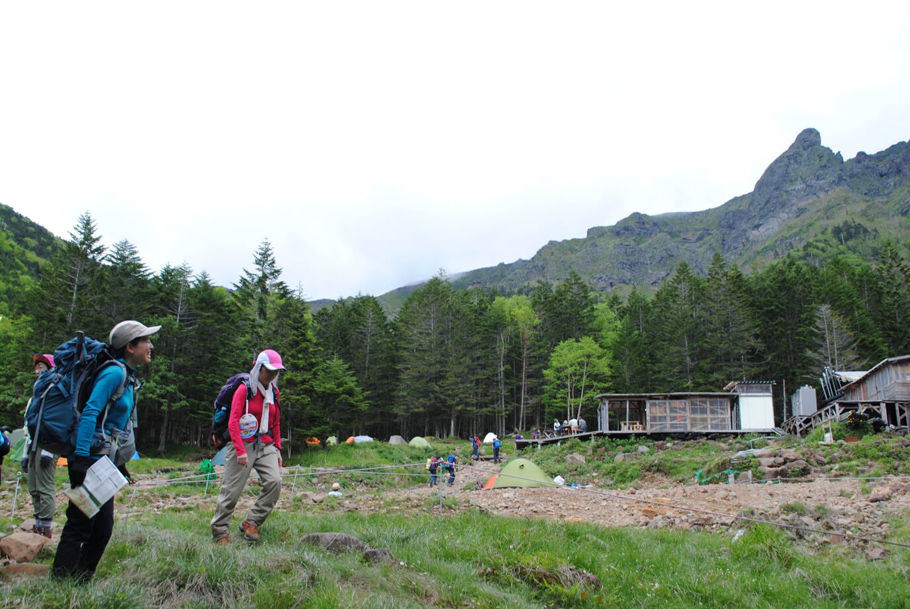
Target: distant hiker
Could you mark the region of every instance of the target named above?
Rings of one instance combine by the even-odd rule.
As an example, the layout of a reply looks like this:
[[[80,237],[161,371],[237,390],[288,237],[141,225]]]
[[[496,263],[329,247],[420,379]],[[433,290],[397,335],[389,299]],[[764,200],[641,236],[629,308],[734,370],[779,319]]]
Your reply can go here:
[[[472,454],[471,452],[472,459],[479,459],[479,449],[481,442],[478,436],[475,435],[470,438],[472,446]]]
[[[455,454],[450,454],[447,459],[445,466],[449,473],[449,476],[447,480],[447,485],[453,485],[455,480],[455,474],[457,458]]]
[[[332,484],[331,490],[327,494],[328,496],[335,497],[342,497],[343,495],[340,489],[340,485],[337,481]]]
[[[535,428],[532,432],[532,439],[536,440],[540,438],[541,432],[539,428]]]
[[[153,346],[150,337],[157,333],[161,326],[146,327],[138,321],[128,320],[116,324],[110,332],[108,341],[114,358],[121,364],[102,367],[95,380],[90,395],[82,411],[76,431],[75,449],[67,458],[70,488],[81,486],[85,479],[87,470],[110,451],[110,447],[99,446],[98,437],[110,437],[120,431],[130,428],[131,416],[135,407],[136,389],[140,385],[134,374],[140,366],[150,363]],[[114,498],[101,505],[99,512],[89,518],[70,500],[66,512],[67,519],[61,534],[52,568],[54,577],[70,577],[83,583],[91,580],[112,534],[114,519]],[[121,387],[124,391],[114,400]],[[120,472],[128,474],[123,466]]]
[[[437,472],[440,465],[440,460],[438,456],[432,456],[428,463],[427,468],[430,473],[429,486],[432,487],[437,484]]]
[[[252,469],[257,471],[262,487],[255,502],[240,525],[240,531],[246,541],[258,541],[260,527],[270,514],[278,499],[281,488],[280,402],[277,380],[280,371],[285,369],[280,355],[274,350],[268,349],[259,353],[250,372],[248,383],[241,383],[233,395],[228,426],[231,442],[227,445],[223,483],[210,526],[214,541],[220,544],[230,543],[229,526],[234,510]]]
[[[555,419],[553,425],[553,429],[554,435],[559,435],[561,431],[561,425],[558,420],[559,419]]]
[[[5,456],[11,451],[11,441],[7,433],[12,429],[6,426],[0,427],[0,478],[2,478],[2,466]]]
[[[493,463],[499,463],[501,462],[499,454],[501,446],[501,442],[498,436],[494,436],[492,445],[493,445]]]
[[[578,422],[576,418],[573,418],[569,420],[569,428],[572,434],[576,434],[578,431]]]
[[[57,456],[47,450],[36,450],[34,462],[30,462],[30,453],[31,439],[25,426],[25,433],[26,437],[24,455],[21,461],[21,465],[23,472],[27,473],[29,491],[33,505],[34,524],[31,531],[51,539],[53,520],[56,508],[55,487],[55,481]],[[53,355],[49,354],[34,354],[33,359],[34,372],[36,377],[55,366]],[[26,407],[26,412],[31,403],[31,397]]]
[[[578,421],[578,432],[583,433],[587,431],[587,425],[586,420],[579,416]]]
[[[561,431],[563,435],[568,435],[570,431],[569,422],[568,420],[563,420],[563,421],[561,425]]]

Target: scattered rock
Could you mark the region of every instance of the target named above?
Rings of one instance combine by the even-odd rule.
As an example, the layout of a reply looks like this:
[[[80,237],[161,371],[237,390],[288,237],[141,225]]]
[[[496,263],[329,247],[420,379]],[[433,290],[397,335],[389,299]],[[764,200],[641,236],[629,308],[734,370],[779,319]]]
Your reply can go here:
[[[586,458],[582,455],[578,453],[572,453],[567,455],[565,459],[567,463],[572,464],[577,464],[582,465],[586,463]]]
[[[614,458],[614,462],[620,462],[628,460],[631,455],[627,453],[618,453]]]
[[[892,498],[894,494],[894,490],[888,486],[881,486],[873,489],[869,496],[868,500],[872,503],[877,502],[886,501]]]
[[[49,565],[42,565],[31,563],[17,563],[7,565],[0,567],[0,576],[9,579],[22,576],[44,576],[48,575],[50,569]]]
[[[356,538],[343,533],[326,532],[328,533],[314,533],[305,535],[300,539],[304,543],[320,546],[334,552],[338,552],[352,550],[365,552],[370,549],[368,545]]]
[[[639,445],[637,448],[637,453],[641,454],[645,454],[649,452],[650,452],[650,448],[648,446],[644,445]]]
[[[872,561],[882,560],[887,554],[886,550],[880,547],[874,547],[876,548],[871,548],[866,551],[865,556],[867,560]]]
[[[398,562],[397,560],[388,548],[378,548],[376,549],[369,549],[364,552],[364,557],[368,562],[375,563],[385,562],[390,563]]]

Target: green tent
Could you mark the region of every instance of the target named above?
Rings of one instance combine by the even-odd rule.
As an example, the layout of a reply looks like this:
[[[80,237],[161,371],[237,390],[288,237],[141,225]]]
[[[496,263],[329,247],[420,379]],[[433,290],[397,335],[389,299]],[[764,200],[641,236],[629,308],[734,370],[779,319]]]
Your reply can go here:
[[[424,437],[416,436],[409,441],[409,445],[413,447],[426,448],[431,448],[429,443]]]
[[[541,487],[552,488],[557,486],[536,464],[526,458],[517,458],[508,462],[499,473],[491,477],[484,486],[484,488],[527,487]]]
[[[23,428],[18,428],[10,431],[10,441],[12,449],[7,458],[11,461],[19,462],[25,455],[25,434]]]

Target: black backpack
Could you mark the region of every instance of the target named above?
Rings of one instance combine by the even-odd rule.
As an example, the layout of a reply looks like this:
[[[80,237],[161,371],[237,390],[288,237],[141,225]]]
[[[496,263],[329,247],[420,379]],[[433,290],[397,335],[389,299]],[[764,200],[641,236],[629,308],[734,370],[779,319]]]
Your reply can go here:
[[[219,449],[230,441],[230,435],[228,429],[228,423],[233,395],[242,383],[247,387],[247,401],[252,397],[252,391],[249,381],[249,373],[243,372],[230,377],[221,388],[215,400],[210,439],[212,446]]]

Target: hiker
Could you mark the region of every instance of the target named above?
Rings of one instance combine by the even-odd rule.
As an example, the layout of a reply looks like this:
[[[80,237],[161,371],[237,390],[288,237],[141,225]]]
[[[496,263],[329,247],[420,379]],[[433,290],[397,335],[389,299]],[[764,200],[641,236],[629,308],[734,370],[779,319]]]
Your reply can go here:
[[[578,421],[578,432],[583,433],[587,431],[587,425],[586,420],[579,416]]]
[[[429,486],[432,487],[437,484],[437,474],[438,468],[440,464],[440,460],[438,456],[432,456],[429,461],[427,468],[430,474]]]
[[[562,424],[561,425],[561,429],[562,435],[568,435],[570,431],[569,424],[568,420],[563,420]]]
[[[573,417],[569,421],[569,428],[572,434],[576,434],[578,431],[578,423],[577,419]]]
[[[0,480],[2,480],[2,466],[4,458],[10,451],[12,446],[11,441],[7,433],[11,431],[11,428],[4,426],[0,428]]]
[[[561,430],[561,426],[558,420],[559,419],[555,419],[553,425],[553,431],[556,436],[560,435]]]
[[[472,451],[471,455],[472,459],[476,460],[479,459],[479,447],[481,443],[479,437],[475,435],[470,438],[472,447]]]
[[[501,462],[499,454],[500,453],[501,443],[500,439],[494,435],[493,440],[493,459],[494,465]]]
[[[118,431],[130,428],[131,416],[135,407],[136,389],[139,385],[134,373],[140,366],[150,363],[153,347],[150,337],[157,333],[161,326],[146,327],[138,321],[128,320],[116,324],[110,332],[108,341],[115,359],[125,366],[109,365],[102,368],[96,378],[89,397],[82,411],[76,431],[75,449],[68,457],[68,472],[71,489],[82,485],[88,469],[109,452],[109,446],[99,447],[97,440],[103,434],[109,437]],[[113,497],[102,505],[97,513],[89,519],[71,500],[66,511],[67,520],[61,533],[51,573],[58,578],[71,577],[82,583],[90,582],[112,534],[114,519],[114,501]],[[124,392],[115,400],[111,400],[121,386]],[[121,465],[120,470],[129,479],[128,471]]]
[[[449,476],[447,480],[447,485],[453,485],[455,480],[455,472],[456,468],[457,456],[453,454],[450,454],[447,459],[445,466],[449,473]]]
[[[25,425],[25,449],[21,464],[22,469],[27,475],[29,493],[33,504],[34,525],[30,531],[48,538],[52,538],[52,526],[56,508],[55,487],[55,480],[57,456],[46,450],[36,450],[33,463],[30,459],[30,453],[31,439],[28,435],[28,429]],[[55,367],[53,355],[49,354],[34,354],[33,359],[34,373],[37,378],[43,372]],[[31,404],[31,397],[26,407],[26,412]]]
[[[272,511],[280,495],[282,466],[279,404],[280,398],[277,382],[279,372],[285,369],[280,355],[275,350],[267,349],[259,353],[250,372],[249,380],[251,396],[248,401],[248,386],[244,382],[236,389],[232,400],[228,426],[231,442],[227,445],[223,483],[210,526],[215,543],[226,544],[230,542],[229,525],[237,502],[245,486],[251,470],[255,469],[261,481],[262,489],[239,527],[244,539],[251,542],[259,541],[259,529]]]
[[[340,485],[337,481],[332,484],[331,490],[327,494],[328,496],[335,497],[342,497],[343,495],[340,489]]]

